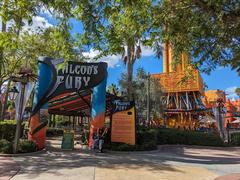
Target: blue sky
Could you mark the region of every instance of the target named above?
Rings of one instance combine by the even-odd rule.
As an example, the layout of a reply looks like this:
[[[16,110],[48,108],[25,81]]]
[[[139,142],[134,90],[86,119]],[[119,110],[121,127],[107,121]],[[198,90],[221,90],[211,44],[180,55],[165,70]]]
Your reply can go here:
[[[205,74],[201,73],[204,81],[207,85],[209,89],[218,89],[225,90],[229,98],[237,97],[234,92],[236,87],[240,87],[240,77],[238,76],[236,71],[232,70],[228,67],[225,68],[221,67],[217,67],[216,70],[212,71],[210,75]],[[162,73],[162,59],[157,59],[155,56],[153,51],[149,48],[144,48],[143,46],[142,51],[142,58],[139,60],[137,60],[134,66],[134,71],[135,73],[137,68],[142,67],[148,72],[153,73]],[[121,76],[121,73],[126,71],[126,66],[120,61],[120,55],[116,55],[112,56],[108,56],[100,60],[109,63],[108,73],[109,72],[108,80],[108,84],[115,83],[117,84]],[[75,33],[82,33],[82,26],[79,22],[72,18],[70,21],[72,25],[71,35],[72,33],[73,37]],[[40,15],[43,17],[51,24],[55,25],[56,23],[55,19],[47,13]],[[92,49],[90,51],[83,54],[90,57],[94,57],[98,53]]]
[[[234,92],[236,87],[240,87],[240,78],[237,74],[237,72],[230,69],[231,68],[225,68],[219,67],[215,69],[217,70],[212,71],[210,75],[209,75],[202,73],[201,74],[204,81],[207,85],[209,90],[210,89],[218,89],[225,90],[228,95],[229,98],[235,98],[237,97],[235,93]],[[153,73],[161,73],[162,71],[162,59],[158,59],[153,55],[146,57],[142,57],[141,60],[136,61],[136,62],[134,66],[135,73],[137,68],[142,67],[148,72]],[[124,64],[119,60],[118,64],[115,67],[109,68],[109,72],[108,83],[113,83],[111,82],[117,83],[120,77],[121,73],[126,71],[126,68]]]

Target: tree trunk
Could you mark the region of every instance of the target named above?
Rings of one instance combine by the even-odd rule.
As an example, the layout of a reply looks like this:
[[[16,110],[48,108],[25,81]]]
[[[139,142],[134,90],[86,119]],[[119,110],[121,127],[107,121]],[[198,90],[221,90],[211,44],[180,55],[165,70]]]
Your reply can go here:
[[[11,81],[9,78],[6,91],[3,104],[2,105],[2,109],[1,113],[0,120],[4,120],[5,113],[7,105],[9,92]]]
[[[2,31],[0,32],[6,32],[6,22],[3,18],[3,15],[5,15],[6,17],[8,5],[9,0],[5,0],[4,3],[2,11],[2,17],[1,15],[2,23]],[[3,47],[0,47],[0,94],[3,92],[1,92],[3,81],[2,77],[3,71],[3,49],[4,51]],[[0,111],[1,115],[3,113],[2,110],[2,106],[3,106],[1,103],[1,113]]]
[[[128,52],[127,56],[128,60],[127,61],[127,85],[128,83],[127,88],[127,93],[128,99],[129,101],[133,100],[133,87],[132,82],[133,72],[134,56],[134,46],[128,45],[127,50],[127,54]]]
[[[2,31],[0,32],[6,32],[6,19],[3,18],[3,16],[4,14],[6,18],[7,13],[8,5],[9,0],[5,0],[4,3],[2,11],[2,17],[1,15],[2,23]],[[3,50],[4,50],[2,46],[0,49],[0,95],[1,93],[1,87],[3,82],[2,75],[3,71],[2,73],[3,69]]]

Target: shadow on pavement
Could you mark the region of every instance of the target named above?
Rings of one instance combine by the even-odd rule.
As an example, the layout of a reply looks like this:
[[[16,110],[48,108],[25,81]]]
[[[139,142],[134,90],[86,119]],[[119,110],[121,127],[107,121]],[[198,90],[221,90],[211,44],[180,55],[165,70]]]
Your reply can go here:
[[[121,153],[115,152],[97,153],[87,150],[82,150],[78,148],[72,151],[63,151],[61,150],[58,142],[50,142],[55,146],[50,147],[46,153],[33,156],[17,157],[15,159],[21,167],[20,175],[24,175],[27,178],[35,178],[41,176],[42,173],[48,173],[58,176],[62,176],[61,170],[74,170],[78,168],[82,168],[79,171],[94,169],[95,167],[104,168],[131,170],[140,170],[144,169],[151,172],[167,171],[176,172],[183,172],[173,164],[170,162],[177,162],[191,164],[231,164],[240,164],[239,150],[228,148],[195,147],[193,146],[160,146],[159,151],[149,152],[137,152]]]
[[[240,164],[240,149],[236,148],[226,147],[212,147],[184,146],[178,145],[180,146],[160,146],[159,152],[161,153],[159,155],[166,153],[167,155],[163,156],[163,160],[168,161],[174,161],[187,163],[208,164],[215,164],[213,165],[220,164]]]

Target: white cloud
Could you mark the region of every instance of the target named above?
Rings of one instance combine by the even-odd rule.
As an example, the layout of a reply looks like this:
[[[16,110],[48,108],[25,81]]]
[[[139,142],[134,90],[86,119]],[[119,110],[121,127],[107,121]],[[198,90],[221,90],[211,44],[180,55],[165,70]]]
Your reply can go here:
[[[63,14],[58,12],[53,9],[55,8],[47,8],[43,6],[43,7],[40,8],[40,13],[46,15],[50,18],[54,18],[59,17],[60,18],[65,16]]]
[[[144,57],[153,56],[155,54],[153,49],[150,47],[143,46],[141,47],[142,49],[142,56]]]
[[[48,22],[45,18],[38,16],[33,16],[32,21],[32,23],[30,24],[28,24],[27,20],[23,20],[23,21],[25,25],[23,27],[22,31],[28,31],[30,33],[40,33],[41,31],[46,29],[50,27],[53,27],[53,25]],[[7,22],[7,29],[11,28],[14,24],[15,22],[12,20],[11,20]],[[2,30],[2,25],[1,27],[2,22],[1,24],[2,20],[0,16],[0,30]]]
[[[108,67],[112,68],[121,66],[119,64],[121,57],[120,55],[110,55],[103,57],[97,60],[101,62],[106,62],[108,63]],[[97,50],[92,49],[91,48],[89,52],[84,52],[82,53],[84,57],[89,58],[91,60],[93,60],[96,56],[100,54],[101,53]],[[144,46],[142,46],[142,57],[154,56],[154,52],[152,48]]]
[[[235,91],[237,87],[235,86],[231,87],[228,87],[225,91],[228,99],[234,99],[232,98],[237,99],[238,96],[237,95],[235,92]]]
[[[49,9],[43,6],[40,8],[40,13],[47,15],[48,17],[52,17],[53,15],[54,9],[52,8]]]
[[[117,66],[118,64],[120,59],[120,55],[110,55],[103,57],[99,59],[98,60],[98,61],[103,62],[104,62],[108,63],[108,67],[112,68],[117,67],[119,66]],[[97,50],[91,49],[90,50],[89,52],[84,52],[81,54],[85,57],[90,59],[91,62],[93,59],[94,58],[101,53]]]
[[[48,22],[45,18],[38,16],[34,16],[32,20],[32,24],[31,25],[27,25],[29,24],[25,21],[25,26],[23,27],[23,31],[29,31],[34,33],[41,32],[39,31],[44,30],[48,28],[53,27],[53,25]]]

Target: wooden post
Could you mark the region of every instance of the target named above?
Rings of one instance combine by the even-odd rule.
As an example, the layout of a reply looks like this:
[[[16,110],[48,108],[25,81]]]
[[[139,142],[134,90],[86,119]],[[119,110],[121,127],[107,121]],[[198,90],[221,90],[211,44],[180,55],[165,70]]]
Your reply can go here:
[[[15,155],[18,151],[18,146],[21,130],[22,115],[23,111],[23,105],[24,99],[25,85],[27,84],[22,82],[21,85],[21,92],[20,97],[19,108],[18,113],[19,113],[17,121],[17,123],[15,135],[13,147],[13,152]]]
[[[147,79],[147,122],[149,125],[150,121],[150,75],[148,72]]]

